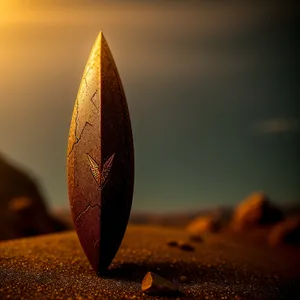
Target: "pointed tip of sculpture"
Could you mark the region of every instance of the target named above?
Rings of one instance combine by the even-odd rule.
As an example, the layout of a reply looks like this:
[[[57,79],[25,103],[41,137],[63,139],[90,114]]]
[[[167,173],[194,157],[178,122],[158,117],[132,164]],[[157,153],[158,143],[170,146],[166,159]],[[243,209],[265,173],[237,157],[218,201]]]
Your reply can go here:
[[[107,45],[107,42],[102,31],[100,31],[97,37],[96,41],[96,45],[98,46],[95,46],[100,48],[100,52],[102,49],[102,47],[104,44]]]
[[[98,38],[100,41],[101,42],[105,41],[105,39],[104,35],[102,31],[100,31],[98,35]]]

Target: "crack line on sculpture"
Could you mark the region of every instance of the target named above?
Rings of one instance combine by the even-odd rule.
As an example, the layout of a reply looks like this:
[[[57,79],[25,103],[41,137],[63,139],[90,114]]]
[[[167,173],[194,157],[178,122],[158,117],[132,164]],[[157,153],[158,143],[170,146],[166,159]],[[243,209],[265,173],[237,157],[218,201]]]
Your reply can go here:
[[[76,125],[75,126],[74,132],[75,140],[76,140],[72,145],[71,149],[68,154],[67,157],[69,157],[73,150],[76,143],[78,143],[77,136],[77,128],[78,124],[79,104],[78,97],[77,97],[75,102],[76,114],[75,118],[74,120]]]
[[[77,184],[79,183],[75,184],[75,178],[74,180],[74,184],[75,188],[79,191],[80,195],[80,198],[84,201],[89,205],[91,205],[89,201],[85,198],[83,194],[84,194],[79,184]],[[73,201],[76,202],[76,200]]]
[[[93,100],[96,95],[98,91],[98,89],[96,89],[96,90],[90,99],[90,100],[98,112],[98,108],[99,109],[96,104]]]
[[[77,97],[76,102],[76,109],[75,124],[76,124],[75,128],[75,132],[74,133],[76,139],[77,137],[77,132],[78,124],[79,108],[79,101]]]
[[[94,244],[93,247],[95,248],[98,242],[99,244],[100,241],[101,240],[97,239]]]
[[[79,214],[76,218],[75,220],[75,224],[77,222],[79,218],[91,208],[99,207],[100,211],[101,209],[101,208],[99,204],[93,204],[95,205],[88,204],[86,208],[80,213]]]
[[[69,157],[70,155],[74,149],[75,145],[78,144],[78,143],[81,139],[82,135],[84,131],[87,126],[88,125],[92,127],[93,127],[93,125],[87,121],[86,121],[84,126],[78,138],[77,136],[77,132],[76,134],[78,123],[76,122],[76,118],[75,121],[76,125],[75,130],[75,137],[76,141],[74,142],[68,155]]]

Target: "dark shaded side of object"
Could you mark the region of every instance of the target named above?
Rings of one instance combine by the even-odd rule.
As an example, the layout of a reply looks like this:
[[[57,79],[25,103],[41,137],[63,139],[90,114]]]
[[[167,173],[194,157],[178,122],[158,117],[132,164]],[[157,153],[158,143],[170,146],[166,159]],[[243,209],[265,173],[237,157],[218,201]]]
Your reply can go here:
[[[9,161],[0,154],[0,177],[1,181],[0,188],[0,240],[5,240],[32,236],[36,235],[45,234],[61,231],[67,229],[65,225],[57,219],[51,216],[48,211],[45,200],[42,195],[37,184],[28,174],[9,162]]]
[[[101,98],[101,132],[102,166],[113,152],[115,154],[113,167],[107,184],[102,191],[102,199],[101,226],[102,229],[100,241],[100,260],[99,271],[105,271],[115,256],[122,241],[129,219],[132,202],[134,178],[134,151],[131,124],[124,90],[112,55],[103,35],[102,34],[101,69],[101,85],[102,89]]]

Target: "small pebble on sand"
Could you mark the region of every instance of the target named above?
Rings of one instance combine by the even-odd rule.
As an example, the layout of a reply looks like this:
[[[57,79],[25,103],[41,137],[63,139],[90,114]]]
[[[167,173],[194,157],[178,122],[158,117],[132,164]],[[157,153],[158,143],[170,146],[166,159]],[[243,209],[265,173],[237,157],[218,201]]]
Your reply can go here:
[[[178,246],[178,242],[174,240],[171,240],[167,242],[167,245],[171,247],[175,247]]]
[[[198,243],[202,243],[204,241],[202,237],[199,235],[191,235],[190,237],[190,241],[193,242]]]
[[[188,251],[194,251],[195,249],[193,246],[186,242],[180,241],[179,243],[178,241],[178,246],[181,250]]]
[[[150,272],[148,272],[144,278],[142,282],[142,291],[147,294],[149,295],[168,296],[179,294],[180,294],[180,292],[176,286],[169,281],[162,277],[154,273]]]

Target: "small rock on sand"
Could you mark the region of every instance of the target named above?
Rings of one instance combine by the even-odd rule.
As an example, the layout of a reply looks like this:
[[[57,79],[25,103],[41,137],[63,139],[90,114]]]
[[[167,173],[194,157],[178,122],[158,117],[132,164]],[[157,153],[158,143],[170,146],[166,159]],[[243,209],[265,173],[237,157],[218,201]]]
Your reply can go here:
[[[178,242],[174,240],[171,240],[167,242],[167,245],[171,247],[175,247],[178,246]]]
[[[170,296],[177,295],[181,293],[177,287],[169,281],[162,277],[154,273],[150,272],[148,272],[144,278],[142,282],[142,291],[147,294],[149,295],[158,296]]]
[[[199,235],[191,235],[190,237],[190,241],[196,243],[201,243],[205,240]]]
[[[212,215],[213,216],[201,216],[191,221],[187,226],[187,231],[194,235],[198,235],[209,232],[217,232],[220,228],[220,221],[216,216]]]
[[[194,251],[194,247],[187,242],[183,241],[178,241],[172,240],[167,242],[167,245],[171,247],[175,247],[185,251]]]
[[[182,250],[187,251],[194,251],[195,249],[193,246],[188,243],[183,241],[179,241],[178,243],[178,247]]]

